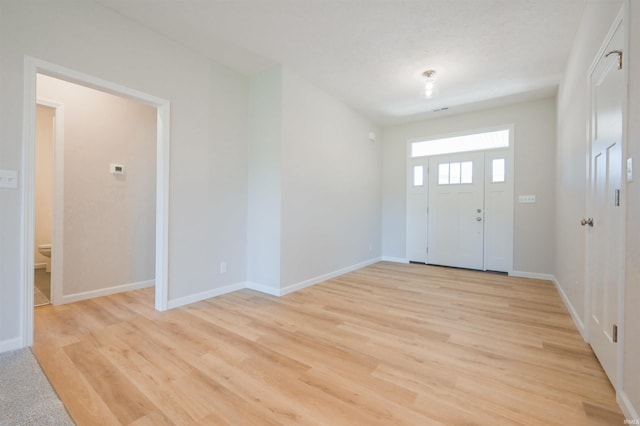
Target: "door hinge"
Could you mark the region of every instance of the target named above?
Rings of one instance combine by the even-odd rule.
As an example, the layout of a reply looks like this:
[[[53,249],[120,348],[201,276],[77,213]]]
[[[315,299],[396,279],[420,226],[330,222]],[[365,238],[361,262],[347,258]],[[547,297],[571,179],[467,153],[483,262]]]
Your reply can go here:
[[[620,206],[620,189],[616,189],[615,192],[615,207]]]
[[[617,54],[618,64],[618,70],[621,70],[623,67],[623,52],[620,50],[612,50],[605,55],[605,57],[608,57],[613,54]]]
[[[615,324],[613,324],[613,328],[612,339],[613,343],[617,343],[618,341],[618,326]]]

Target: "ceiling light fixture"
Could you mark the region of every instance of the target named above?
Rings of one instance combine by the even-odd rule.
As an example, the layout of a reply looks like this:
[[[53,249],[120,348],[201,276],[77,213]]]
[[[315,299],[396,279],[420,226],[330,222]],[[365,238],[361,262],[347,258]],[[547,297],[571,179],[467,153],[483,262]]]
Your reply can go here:
[[[436,78],[436,70],[428,70],[423,72],[424,89],[423,94],[425,98],[430,99],[437,95]]]

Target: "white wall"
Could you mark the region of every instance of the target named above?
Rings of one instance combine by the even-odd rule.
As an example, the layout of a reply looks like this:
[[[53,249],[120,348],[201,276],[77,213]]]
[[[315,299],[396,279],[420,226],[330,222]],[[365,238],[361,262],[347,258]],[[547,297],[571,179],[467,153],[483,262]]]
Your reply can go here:
[[[406,147],[407,141],[422,138],[431,138],[468,131],[473,131],[503,125],[514,124],[515,154],[515,196],[527,194],[536,195],[536,204],[514,203],[514,271],[530,274],[552,274],[554,267],[555,192],[553,187],[555,170],[555,98],[547,98],[503,107],[388,127],[384,129],[383,159],[383,253],[385,257],[401,259],[406,258]]]
[[[369,141],[369,132],[380,133],[374,125],[346,106],[297,76],[286,68],[283,72],[282,188],[282,212],[281,283],[284,288],[378,258],[381,252],[381,143]]]
[[[369,141],[369,133],[378,129],[361,116],[288,70],[278,67],[253,78],[251,84],[249,171],[249,256],[248,279],[251,287],[276,294],[285,293],[380,257],[381,223],[381,168],[380,143]]]
[[[282,76],[280,68],[275,68],[252,78],[250,87],[249,140],[248,243],[248,257],[247,280],[255,285],[267,286],[271,292],[276,292],[280,287],[281,206],[282,200],[281,192],[282,112]]]
[[[70,296],[119,286],[146,285],[153,283],[155,272],[155,212],[157,116],[156,108],[134,101],[39,74],[37,81],[37,96],[64,105],[64,201],[63,206],[64,230],[62,296]],[[126,173],[122,175],[111,175],[109,168],[111,163],[124,164]]]
[[[245,77],[213,62],[110,11],[93,2],[33,0],[0,2],[0,163],[0,169],[23,171],[23,99],[24,57],[28,55],[150,94],[171,101],[171,160],[169,224],[169,299],[174,300],[245,281],[246,272],[247,148],[247,106],[248,82]],[[0,346],[0,350],[21,345],[21,222],[24,215],[20,208],[23,189],[21,185],[17,190],[0,189]],[[227,274],[221,274],[217,265],[223,260],[229,263]]]

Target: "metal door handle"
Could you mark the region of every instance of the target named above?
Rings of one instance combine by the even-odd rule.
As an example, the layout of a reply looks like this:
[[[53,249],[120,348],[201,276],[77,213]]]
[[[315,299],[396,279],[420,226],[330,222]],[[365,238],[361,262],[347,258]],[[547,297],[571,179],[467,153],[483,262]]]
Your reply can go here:
[[[581,223],[582,226],[589,225],[591,227],[595,226],[594,225],[594,223],[593,218],[589,218],[587,219],[582,219],[580,223]]]

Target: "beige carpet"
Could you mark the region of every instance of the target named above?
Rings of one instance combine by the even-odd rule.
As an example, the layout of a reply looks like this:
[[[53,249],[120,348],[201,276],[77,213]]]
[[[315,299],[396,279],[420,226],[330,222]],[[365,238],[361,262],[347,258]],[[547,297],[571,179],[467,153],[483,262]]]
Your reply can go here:
[[[29,348],[27,348],[0,354],[0,426],[61,425],[74,425],[64,406],[55,393]]]

